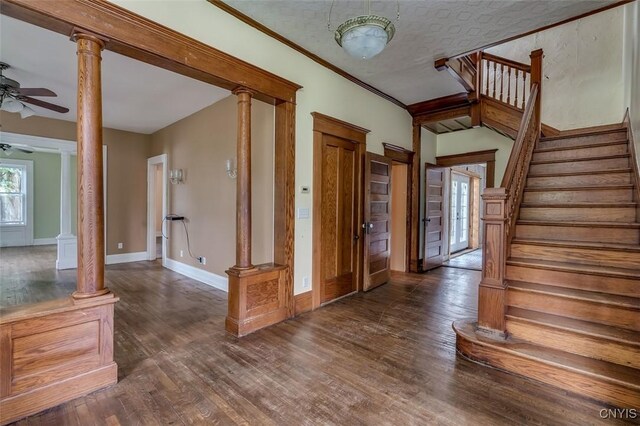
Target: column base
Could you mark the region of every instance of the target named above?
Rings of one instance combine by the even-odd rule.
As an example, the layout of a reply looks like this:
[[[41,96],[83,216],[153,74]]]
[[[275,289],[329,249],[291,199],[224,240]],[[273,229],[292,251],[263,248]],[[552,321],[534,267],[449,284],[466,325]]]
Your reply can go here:
[[[103,289],[90,293],[85,293],[77,291],[73,292],[72,295],[73,299],[78,299],[82,300],[105,295],[109,293],[111,293],[110,292],[109,288],[103,288]]]
[[[257,265],[250,269],[239,269],[233,267],[226,271],[229,277],[228,313],[225,322],[225,327],[228,332],[239,337],[284,320],[288,317],[284,281],[288,267],[270,263],[269,264]]]

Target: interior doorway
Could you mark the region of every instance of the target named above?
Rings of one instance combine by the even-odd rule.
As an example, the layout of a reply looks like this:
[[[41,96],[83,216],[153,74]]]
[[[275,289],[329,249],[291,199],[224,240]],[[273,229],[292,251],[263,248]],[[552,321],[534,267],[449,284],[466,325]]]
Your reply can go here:
[[[162,154],[148,159],[147,164],[147,259],[151,261],[161,258],[163,266],[166,264],[166,241],[164,229],[164,219],[167,214],[167,154]]]
[[[407,233],[406,218],[407,220],[407,195],[408,165],[393,161],[391,175],[391,249],[390,270],[405,272],[407,263],[407,247],[406,240],[411,237]]]

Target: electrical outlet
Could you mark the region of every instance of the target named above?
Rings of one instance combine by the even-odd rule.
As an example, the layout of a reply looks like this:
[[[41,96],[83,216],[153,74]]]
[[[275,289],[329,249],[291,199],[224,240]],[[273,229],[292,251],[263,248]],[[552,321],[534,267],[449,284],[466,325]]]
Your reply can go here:
[[[117,244],[117,248],[119,249],[123,249],[123,243],[121,242]]]
[[[310,287],[310,280],[308,276],[304,276],[302,280],[302,285],[304,289],[309,289]]]
[[[203,265],[206,265],[206,257],[201,256],[197,258],[198,262]]]
[[[184,253],[183,250],[180,250],[180,256],[181,258],[184,257]]]

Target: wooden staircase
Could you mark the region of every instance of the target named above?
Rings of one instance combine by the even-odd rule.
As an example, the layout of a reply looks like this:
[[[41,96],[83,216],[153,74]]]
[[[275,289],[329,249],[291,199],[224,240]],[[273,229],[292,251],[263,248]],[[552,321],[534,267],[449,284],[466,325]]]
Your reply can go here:
[[[629,125],[615,125],[564,132],[556,136],[542,137],[539,110],[539,87],[533,80],[530,101],[525,110],[501,188],[488,189],[484,195],[484,263],[479,295],[478,321],[459,321],[454,324],[458,350],[469,358],[540,381],[622,408],[639,408],[640,402],[640,189]]]

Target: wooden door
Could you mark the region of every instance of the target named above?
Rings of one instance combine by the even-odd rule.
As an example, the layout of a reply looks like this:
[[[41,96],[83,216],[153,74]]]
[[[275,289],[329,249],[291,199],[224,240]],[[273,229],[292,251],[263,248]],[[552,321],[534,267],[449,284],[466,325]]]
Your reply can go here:
[[[429,270],[441,266],[444,260],[444,219],[443,215],[444,199],[445,168],[425,163],[425,205],[424,228],[424,247],[423,270]]]
[[[357,291],[358,265],[357,259],[358,227],[357,189],[360,182],[359,178],[360,167],[357,157],[357,144],[331,135],[323,134],[321,159],[322,163],[321,200],[321,252],[320,256],[321,284],[320,302],[325,303],[353,292]]]
[[[391,221],[391,178],[392,160],[386,157],[367,152],[365,164],[364,183],[365,188],[364,201],[364,274],[363,290],[367,291],[385,283],[389,280],[390,272]]]

